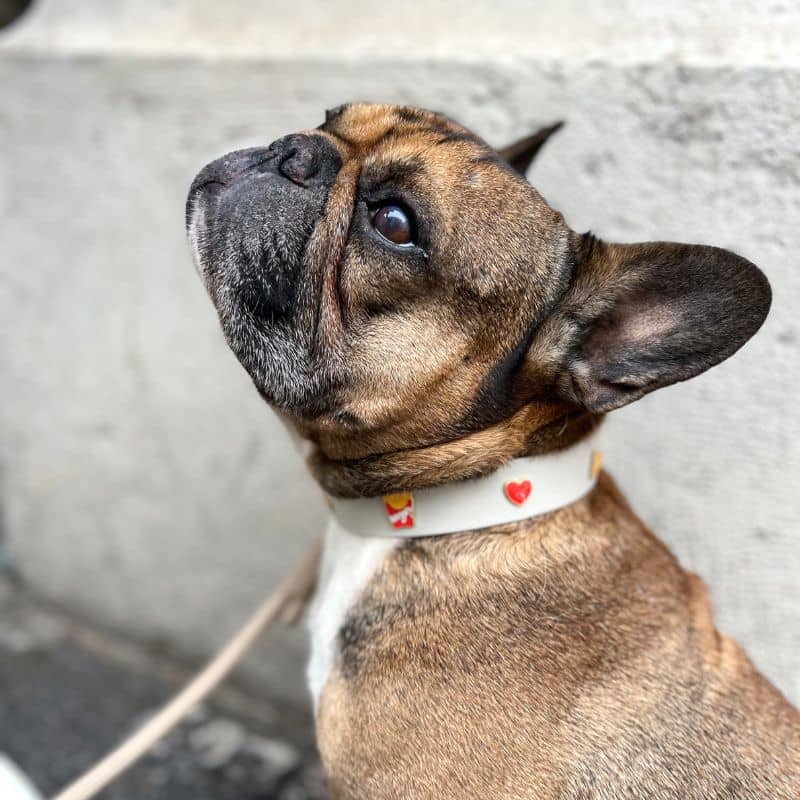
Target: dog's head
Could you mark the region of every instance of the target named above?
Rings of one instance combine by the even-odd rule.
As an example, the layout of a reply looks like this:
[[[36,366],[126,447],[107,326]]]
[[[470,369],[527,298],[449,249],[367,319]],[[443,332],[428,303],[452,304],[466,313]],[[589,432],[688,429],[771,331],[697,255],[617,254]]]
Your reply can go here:
[[[770,288],[761,272],[745,259],[717,248],[665,243],[618,245],[574,233],[521,175],[550,129],[499,154],[475,135],[441,115],[406,107],[358,104],[336,108],[319,128],[288,136],[267,147],[234,152],[206,166],[194,180],[187,203],[187,225],[197,265],[216,308],[226,339],[264,397],[308,430],[371,440],[369,447],[402,447],[460,436],[508,416],[530,402],[557,403],[603,413],[668,384],[691,377],[728,357],[758,329],[770,305]]]

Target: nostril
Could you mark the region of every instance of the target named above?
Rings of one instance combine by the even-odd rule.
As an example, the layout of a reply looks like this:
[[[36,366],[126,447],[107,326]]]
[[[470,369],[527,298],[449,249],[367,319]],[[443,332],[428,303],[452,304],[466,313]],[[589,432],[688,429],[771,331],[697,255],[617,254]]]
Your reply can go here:
[[[303,184],[317,172],[318,166],[318,159],[314,148],[302,142],[290,148],[281,161],[279,167],[281,173],[290,180],[299,184]]]

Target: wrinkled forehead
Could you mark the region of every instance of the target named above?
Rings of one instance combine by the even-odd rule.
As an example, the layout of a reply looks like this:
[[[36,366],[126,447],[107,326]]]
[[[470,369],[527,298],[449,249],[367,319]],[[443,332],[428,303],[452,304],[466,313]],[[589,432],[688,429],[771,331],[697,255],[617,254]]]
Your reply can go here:
[[[350,104],[326,112],[326,122],[319,128],[332,138],[344,160],[359,159],[362,172],[377,180],[391,175],[382,175],[400,166],[407,173],[411,171],[424,172],[432,179],[438,177],[445,183],[469,176],[472,167],[485,169],[492,164],[502,165],[495,152],[480,138],[441,114],[404,106],[368,104]]]

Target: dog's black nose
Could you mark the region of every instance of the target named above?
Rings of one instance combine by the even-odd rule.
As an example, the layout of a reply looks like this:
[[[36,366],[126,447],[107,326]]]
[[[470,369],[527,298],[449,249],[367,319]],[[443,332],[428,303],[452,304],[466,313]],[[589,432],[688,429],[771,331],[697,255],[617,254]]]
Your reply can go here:
[[[321,137],[302,134],[293,134],[282,138],[270,145],[269,151],[276,156],[279,171],[282,175],[298,185],[305,186],[319,172],[320,158],[320,146],[322,142]]]
[[[324,136],[311,134],[291,134],[272,143],[269,148],[269,152],[275,155],[279,173],[294,183],[304,187],[321,183],[330,183],[341,166],[341,158],[331,143]]]

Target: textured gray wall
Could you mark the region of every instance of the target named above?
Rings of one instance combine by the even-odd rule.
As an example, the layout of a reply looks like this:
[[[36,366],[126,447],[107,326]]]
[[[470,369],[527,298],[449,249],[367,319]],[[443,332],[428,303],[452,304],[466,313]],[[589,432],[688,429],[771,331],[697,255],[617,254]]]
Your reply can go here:
[[[370,24],[351,1],[337,7],[306,1],[260,12],[251,3],[50,1],[0,40],[0,243],[2,505],[9,551],[28,582],[40,592],[100,621],[196,655],[207,652],[228,634],[297,555],[324,518],[319,497],[281,430],[222,341],[213,313],[190,263],[182,222],[184,192],[199,166],[227,149],[270,141],[283,133],[320,123],[323,109],[351,99],[401,101],[444,110],[496,143],[561,117],[569,123],[543,154],[530,179],[575,228],[622,241],[668,238],[730,246],[761,265],[774,285],[774,309],[761,334],[729,362],[690,383],[662,391],[611,417],[607,463],[642,515],[712,590],[720,626],[745,643],[756,662],[796,701],[800,701],[800,564],[798,360],[800,288],[800,70],[796,59],[800,14],[776,3],[769,17],[759,3],[686,2],[664,12],[661,2],[534,5],[505,2],[506,18],[482,2],[453,28],[435,2],[411,16],[422,32],[413,50],[388,18]],[[300,636],[275,638],[249,662],[249,672],[274,691],[302,698]],[[349,9],[360,24],[341,28]]]

